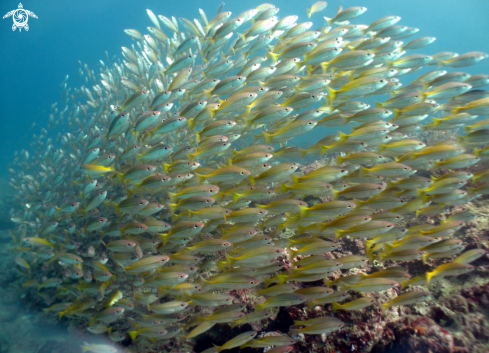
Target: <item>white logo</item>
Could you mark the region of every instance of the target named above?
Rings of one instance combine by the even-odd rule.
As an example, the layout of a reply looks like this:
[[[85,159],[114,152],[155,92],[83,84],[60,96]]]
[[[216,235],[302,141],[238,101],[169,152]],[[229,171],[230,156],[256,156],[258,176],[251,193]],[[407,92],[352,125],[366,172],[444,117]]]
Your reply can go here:
[[[33,12],[23,9],[23,5],[19,2],[18,9],[9,12],[2,18],[4,19],[11,16],[13,17],[13,23],[12,30],[15,31],[17,27],[18,28],[20,33],[22,28],[24,28],[27,32],[29,29],[29,27],[27,23],[28,21],[29,15],[37,19],[38,18]]]

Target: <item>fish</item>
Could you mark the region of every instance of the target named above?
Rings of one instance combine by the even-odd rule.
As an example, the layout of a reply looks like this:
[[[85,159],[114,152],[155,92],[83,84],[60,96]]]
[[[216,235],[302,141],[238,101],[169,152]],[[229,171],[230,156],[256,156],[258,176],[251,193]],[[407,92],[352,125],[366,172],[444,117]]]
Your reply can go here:
[[[223,351],[224,350],[231,349],[245,344],[249,341],[253,339],[257,334],[257,331],[248,331],[240,334],[228,341],[222,346],[218,346],[214,344],[215,349],[219,352]]]
[[[81,346],[81,348],[83,353],[85,352],[102,353],[114,353],[118,351],[119,350],[115,347],[107,344],[90,344],[86,342]]]
[[[426,273],[427,284],[429,284],[433,276],[459,276],[457,275],[468,273],[474,270],[474,266],[467,264],[459,262],[453,262],[445,264],[439,266],[432,271]]]
[[[127,28],[121,56],[101,61],[95,71],[81,62],[80,79],[90,84],[71,88],[65,78],[60,102],[52,106],[47,128],[55,129],[64,124],[55,141],[45,129],[32,140],[31,149],[18,152],[11,163],[9,183],[15,194],[9,216],[16,226],[10,232],[16,252],[12,262],[22,279],[19,294],[46,303],[45,312],[54,312],[77,327],[87,320],[86,330],[95,334],[107,333],[114,343],[143,336],[153,343],[174,338],[176,343],[215,330],[215,324],[237,326],[262,323],[266,330],[241,332],[222,341],[208,335],[213,351],[250,347],[289,352],[296,341],[290,334],[330,335],[331,343],[345,324],[333,316],[318,317],[317,310],[309,310],[307,320],[298,317],[288,335],[266,332],[274,315],[265,308],[332,305],[333,310],[361,310],[373,304],[372,297],[363,297],[341,304],[350,291],[371,292],[441,281],[445,277],[474,272],[472,264],[486,254],[482,248],[462,252],[470,234],[459,236],[461,229],[479,215],[476,202],[488,192],[487,149],[488,121],[478,118],[488,114],[487,74],[473,75],[452,69],[474,65],[488,58],[483,52],[420,54],[411,51],[427,47],[437,38],[426,36],[405,40],[420,30],[405,26],[398,15],[386,16],[366,24],[351,23],[367,11],[366,7],[341,8],[329,15],[326,2],[318,1],[305,11],[309,18],[324,10],[326,23],[318,25],[291,12],[282,18],[279,7],[266,3],[236,14],[220,5],[216,17],[199,9],[195,20],[159,15],[148,10],[148,32]],[[413,290],[382,304],[380,309],[426,301],[428,293]],[[392,266],[368,274],[359,270],[369,261],[380,262],[393,261]],[[422,258],[426,266],[416,274],[395,264]],[[86,343],[82,351],[111,352],[114,347]],[[439,259],[444,264],[425,272],[431,259]],[[115,321],[127,319],[133,328],[124,328]]]
[[[275,307],[295,305],[300,304],[306,301],[307,297],[301,294],[291,293],[285,293],[270,297],[265,303],[256,306],[256,310],[261,311],[268,307]]]
[[[336,16],[332,18],[323,17],[330,26],[334,23],[342,23],[358,17],[360,16],[367,11],[367,7],[352,7],[345,9],[344,10],[342,6],[339,6]]]
[[[403,305],[414,304],[426,301],[431,295],[430,293],[422,291],[413,291],[411,292],[403,293],[390,301],[385,303],[381,307],[384,312],[388,308],[394,306],[399,306]]]
[[[327,5],[327,2],[323,1],[317,1],[317,2],[313,4],[311,8],[307,10],[308,19],[309,18],[313,15],[311,14],[313,14],[321,11],[325,9]]]
[[[341,286],[345,289],[363,292],[381,291],[386,290],[398,285],[396,281],[384,278],[371,278],[365,279],[360,281],[355,284],[350,285],[344,284]]]
[[[293,329],[293,333],[314,334],[328,334],[337,330],[341,329],[345,324],[339,320],[335,318],[328,318],[331,320],[326,321],[325,319],[322,323],[310,324],[304,328],[298,329]]]
[[[337,302],[333,302],[332,307],[333,310],[359,310],[367,307],[373,304],[375,300],[374,298],[366,297],[362,297],[349,302],[348,302],[344,304],[338,304]]]

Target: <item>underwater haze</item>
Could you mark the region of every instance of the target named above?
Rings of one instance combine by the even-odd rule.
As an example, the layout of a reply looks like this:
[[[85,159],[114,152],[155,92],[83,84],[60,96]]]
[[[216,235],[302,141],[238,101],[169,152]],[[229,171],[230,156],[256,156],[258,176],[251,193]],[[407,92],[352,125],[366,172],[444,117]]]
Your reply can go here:
[[[0,47],[0,151],[0,353],[48,353],[253,352],[487,353],[489,346],[489,43],[489,1],[434,0],[254,1],[69,1],[54,0],[19,2],[0,1]]]

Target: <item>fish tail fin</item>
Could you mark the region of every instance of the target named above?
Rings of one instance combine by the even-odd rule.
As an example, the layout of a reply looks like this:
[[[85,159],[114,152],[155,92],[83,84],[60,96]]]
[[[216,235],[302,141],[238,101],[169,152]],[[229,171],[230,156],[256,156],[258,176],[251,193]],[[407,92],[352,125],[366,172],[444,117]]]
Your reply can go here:
[[[360,167],[359,170],[359,174],[360,176],[364,176],[368,174],[369,170],[368,168],[364,167]]]
[[[283,274],[277,274],[277,277],[279,281],[279,284],[283,284],[284,283],[288,280],[288,276]]]
[[[373,263],[375,259],[375,255],[374,254],[375,250],[377,250],[377,247],[374,246],[366,249],[367,256],[371,264]]]
[[[205,181],[206,177],[203,175],[197,173],[193,173],[197,176],[197,179],[199,183],[200,184],[201,184]]]
[[[265,288],[266,288],[276,281],[275,275],[274,277],[270,278],[264,278],[264,280]]]
[[[298,226],[297,224],[297,234],[301,234],[305,233],[307,228],[299,224]]]
[[[370,249],[374,243],[374,239],[370,239],[372,240],[367,240],[365,241],[365,245],[368,252],[368,249]]]
[[[263,311],[264,308],[265,310],[265,305],[263,304],[259,304],[257,305],[256,306],[256,310],[259,311]]]
[[[314,71],[317,66],[311,65],[306,65],[307,67],[307,72],[309,74],[305,77],[311,77]]]
[[[409,281],[402,281],[401,283],[400,281],[400,286],[401,290],[404,290],[409,284],[408,285]]]
[[[165,173],[169,173],[169,169],[171,165],[166,163],[163,164]]]
[[[253,176],[249,175],[249,177],[248,177],[252,186],[254,186],[256,184],[256,180]]]
[[[322,156],[326,154],[328,152],[329,146],[325,145],[322,145],[320,148],[320,155]]]
[[[202,287],[202,289],[203,287],[205,291],[206,289],[209,284],[210,283],[201,276],[203,275],[199,275],[199,283]]]
[[[308,209],[308,207],[306,206],[299,206],[299,219],[303,219],[305,216]]]
[[[381,309],[383,315],[385,315],[386,310],[389,308],[390,304],[389,302],[385,303],[384,303],[380,305],[380,309]]]
[[[320,64],[320,65],[322,69],[323,73],[326,73],[328,69],[329,65],[329,62],[324,62]],[[328,89],[328,90],[333,91],[333,89],[329,88]],[[329,101],[332,101],[330,102],[334,101],[334,99]]]
[[[116,179],[118,179],[120,183],[124,183],[124,174],[122,173],[116,172],[114,176],[118,178]]]
[[[67,312],[67,310],[66,310],[59,312],[58,317],[59,320],[61,320],[61,319]]]
[[[310,18],[312,14],[312,8],[310,9],[305,10],[307,11],[307,15],[309,19]]]
[[[395,247],[393,245],[386,243],[383,244],[385,251],[386,249],[386,253],[388,253],[392,251]]]
[[[417,189],[416,192],[417,198],[420,198],[424,203],[428,202],[428,196],[426,195],[426,191],[424,190]]]
[[[332,310],[334,311],[342,309],[341,305],[339,304],[335,301],[333,301],[332,306]]]
[[[288,187],[285,183],[281,183],[280,186],[280,192],[285,193],[288,191]]]
[[[348,135],[344,133],[341,131],[339,131],[339,135],[340,137],[339,141],[341,142],[345,142],[348,138]]]
[[[195,126],[195,118],[191,118],[190,120],[189,118],[187,123],[189,128],[193,130]]]
[[[375,106],[378,108],[382,108],[384,104],[381,102],[375,102]]]
[[[452,109],[452,113],[453,113],[455,114],[460,112],[463,107],[456,107]]]
[[[195,158],[198,153],[188,153],[190,154],[186,154],[190,162],[193,162]]]
[[[253,144],[257,141],[262,137],[262,134],[253,134],[252,136],[252,140],[251,144]]]
[[[428,260],[428,258],[430,254],[428,253],[426,254],[425,254],[422,256],[423,264],[426,264]]]
[[[183,213],[175,214],[175,213],[177,206],[176,204],[171,204],[170,202],[169,207],[169,212],[171,216],[172,220],[172,222],[176,222],[177,220],[183,216]]]
[[[332,26],[331,25],[333,22],[333,18],[329,18],[324,16],[324,20],[325,20],[328,26]]]
[[[343,234],[343,231],[339,229],[336,229],[335,232],[335,239],[339,239]]]
[[[327,287],[331,287],[333,285],[333,281],[328,279],[329,278],[325,278],[323,281]]]
[[[281,55],[272,52],[268,52],[267,55],[268,58],[272,59],[273,63],[275,64],[278,60],[280,56]]]
[[[167,241],[168,243],[169,238],[169,234],[167,233],[162,233],[158,234],[162,241],[163,245],[166,245]]]
[[[138,334],[137,331],[129,331],[128,333],[131,338],[132,342],[133,341],[137,338]]]
[[[243,118],[245,125],[246,129],[248,130],[250,129],[252,125],[253,117],[249,118],[245,117]]]
[[[426,284],[430,284],[431,278],[436,274],[434,270],[433,272],[426,272]]]
[[[225,261],[218,261],[217,263],[216,261],[216,265],[221,271],[225,271],[226,269],[227,262]]]
[[[194,131],[194,132],[196,136],[196,141],[199,142],[201,138],[200,132],[196,131]],[[211,114],[211,118],[213,119],[212,113],[210,111],[209,113]]]
[[[340,164],[344,163],[345,159],[346,158],[342,156],[338,156],[337,159],[338,164]]]
[[[266,143],[266,144],[270,144],[272,140],[272,135],[264,131],[262,132],[262,136],[263,136]]]
[[[237,202],[242,196],[242,194],[235,193],[234,192],[232,196],[233,198],[233,202]]]
[[[177,199],[177,194],[175,193],[168,192],[167,195],[169,203],[172,204],[176,203]]]
[[[416,210],[415,214],[415,218],[418,218],[419,216],[423,211],[423,209],[419,210]]]
[[[234,258],[228,254],[226,254],[226,263],[230,269],[231,268],[232,268],[234,264],[235,260],[235,258]]]
[[[442,122],[442,119],[434,118],[433,121],[433,126],[435,127],[439,126]],[[468,128],[466,127],[465,126],[464,130],[467,131],[466,129]]]
[[[222,347],[220,346],[218,346],[213,343],[214,348],[215,348],[218,353],[222,351]]]
[[[292,87],[295,93],[298,94],[302,92],[302,88],[298,86],[293,86],[295,87]]]
[[[329,105],[333,105],[334,102],[336,98],[337,91],[329,87],[328,86],[328,90],[329,96],[328,101]],[[323,71],[325,71],[323,65],[324,63],[320,65],[323,67]]]

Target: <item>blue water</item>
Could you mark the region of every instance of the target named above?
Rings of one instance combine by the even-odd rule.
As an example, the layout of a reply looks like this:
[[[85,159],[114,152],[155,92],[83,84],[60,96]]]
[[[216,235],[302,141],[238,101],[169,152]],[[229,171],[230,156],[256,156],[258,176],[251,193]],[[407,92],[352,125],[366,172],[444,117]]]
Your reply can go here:
[[[7,167],[13,160],[13,155],[16,150],[28,148],[33,134],[39,134],[41,128],[46,127],[52,103],[60,100],[60,84],[66,75],[70,76],[68,83],[73,87],[78,87],[82,84],[78,78],[79,60],[87,65],[98,74],[99,59],[106,61],[105,51],[112,57],[121,57],[120,46],[130,46],[133,42],[122,30],[133,27],[143,33],[147,33],[146,27],[152,25],[146,14],[147,7],[157,14],[177,17],[198,18],[198,7],[204,9],[210,19],[215,15],[220,1],[216,0],[196,1],[150,1],[138,2],[129,0],[111,1],[79,1],[49,0],[23,2],[24,8],[35,13],[39,19],[29,18],[30,31],[12,31],[12,17],[0,21],[0,151],[0,177],[6,177]],[[402,17],[401,24],[419,28],[418,36],[434,36],[438,39],[430,46],[416,51],[428,54],[444,51],[463,53],[475,50],[489,52],[489,42],[485,37],[489,31],[489,1],[481,0],[462,1],[458,0],[396,0],[346,1],[330,1],[326,10],[313,16],[314,28],[325,25],[323,16],[333,17],[339,5],[345,8],[352,6],[366,6],[369,10],[354,23],[369,24],[382,16],[397,15]],[[299,21],[306,21],[305,9],[313,4],[313,0],[295,1],[276,1],[275,5],[280,8],[279,17],[295,14],[300,16]],[[226,2],[225,9],[236,14],[259,5],[260,1],[233,1]],[[461,69],[472,74],[489,72],[489,59],[475,66]],[[2,0],[0,4],[0,14],[5,14],[19,5],[16,1]]]

